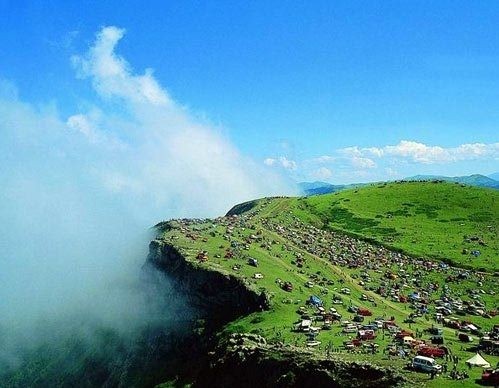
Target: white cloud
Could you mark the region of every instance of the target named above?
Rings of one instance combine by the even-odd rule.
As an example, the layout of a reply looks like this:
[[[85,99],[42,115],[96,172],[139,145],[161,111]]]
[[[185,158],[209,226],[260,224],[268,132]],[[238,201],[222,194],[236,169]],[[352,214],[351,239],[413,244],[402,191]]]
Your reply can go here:
[[[452,157],[451,151],[439,146],[428,146],[422,143],[411,141],[407,141],[403,140],[398,144],[394,146],[387,146],[380,150],[382,155],[394,156],[409,159],[415,162],[424,163],[435,163],[451,161]]]
[[[89,121],[85,115],[80,114],[76,114],[68,118],[67,122],[68,128],[74,129],[78,131],[88,138],[91,142],[97,141],[98,136],[94,128]]]
[[[87,111],[77,111],[65,118],[54,108],[41,108],[19,99],[15,87],[8,83],[0,82],[0,152],[2,159],[0,166],[0,233],[3,251],[0,260],[0,327],[16,327],[12,322],[33,322],[40,314],[52,317],[68,313],[72,307],[100,319],[116,310],[114,323],[129,325],[128,312],[141,309],[125,296],[107,308],[83,310],[82,305],[92,306],[92,301],[105,299],[107,292],[114,284],[130,282],[139,274],[146,255],[150,227],[160,220],[175,217],[208,217],[222,214],[235,204],[253,198],[291,192],[278,173],[264,168],[240,154],[236,148],[214,128],[194,117],[171,98],[148,69],[143,75],[136,75],[126,61],[115,53],[115,46],[125,31],[114,27],[105,27],[87,53],[73,58],[81,76],[90,79],[98,97],[104,97],[113,104],[101,104],[101,98],[94,99]],[[284,158],[278,162],[292,169],[295,163]]]
[[[284,168],[286,169],[295,170],[297,167],[297,165],[295,161],[287,159],[286,157],[281,157],[280,156],[279,161]]]
[[[274,166],[277,161],[276,159],[271,158],[267,158],[264,160],[264,164],[268,166]]]
[[[117,138],[115,136],[107,134],[99,128],[100,112],[95,111],[87,114],[76,114],[69,117],[66,122],[67,127],[71,130],[77,131],[85,137],[91,144],[98,144],[111,149],[126,148],[126,144],[125,144]]]
[[[350,147],[346,147],[338,150],[338,153],[345,156],[350,157],[358,157],[362,155],[362,150],[358,148],[360,147],[354,146]]]
[[[124,37],[125,30],[112,26],[103,28],[98,34],[96,41],[87,54],[83,56],[73,56],[72,61],[79,73],[80,77],[91,77],[95,88],[102,96],[111,97],[120,97],[134,101],[166,106],[172,102],[166,91],[162,89],[158,82],[154,79],[152,69],[146,69],[143,75],[134,75],[128,62],[123,58],[115,54],[115,48],[118,42]]]
[[[499,161],[499,143],[467,143],[452,147],[445,147],[437,145],[428,145],[417,141],[402,140],[396,144],[377,147],[364,147],[354,146],[337,149],[327,154],[301,161],[295,173],[303,179],[318,179],[322,176],[327,180],[352,181],[352,177],[365,180],[382,180],[398,178],[422,173],[422,171],[435,174],[442,174],[441,170],[436,170],[437,165],[447,165],[450,169],[452,163],[464,162],[475,163],[487,163]],[[268,163],[278,164],[277,158]],[[320,170],[322,167],[330,171],[331,175],[324,170]]]
[[[499,143],[486,144],[480,143],[476,143],[472,144],[464,144],[457,147],[453,149],[453,153],[457,161],[458,160],[478,159],[485,158],[489,158],[499,160]]]
[[[352,158],[365,157],[390,158],[398,158],[407,160],[416,163],[429,164],[448,163],[460,161],[484,159],[499,160],[499,143],[489,143],[491,144],[477,143],[463,144],[456,147],[431,146],[426,144],[414,141],[403,140],[395,145],[389,145],[382,147],[371,147],[367,148],[351,147],[340,149],[340,153]]]
[[[267,158],[264,160],[264,164],[268,166],[278,166],[283,168],[287,170],[296,170],[297,168],[297,163],[294,161],[287,158],[283,156],[281,156],[277,158]]]
[[[313,179],[322,180],[327,180],[331,178],[333,174],[331,170],[325,167],[320,167],[312,173],[312,175]]]
[[[236,202],[261,195],[275,184],[279,186],[279,178],[272,182],[261,179],[258,169],[252,162],[243,158],[233,146],[214,129],[208,125],[199,122],[171,98],[168,93],[156,80],[151,69],[147,69],[142,75],[135,74],[127,61],[115,52],[117,44],[124,35],[125,30],[115,27],[105,27],[97,35],[95,43],[84,55],[74,56],[72,60],[81,76],[90,78],[98,94],[109,99],[117,99],[125,102],[131,119],[118,123],[111,115],[95,118],[88,114],[78,114],[68,118],[68,125],[84,133],[92,142],[109,143],[112,138],[108,132],[119,138],[127,138],[129,150],[124,163],[110,163],[109,167],[97,172],[105,185],[113,190],[140,192],[156,196],[154,203],[165,203],[174,199],[179,212],[197,209],[214,209],[213,203],[226,203],[215,207],[220,211]],[[294,162],[281,157],[276,161],[286,169],[297,168]],[[189,187],[195,187],[199,196],[192,198],[184,192]],[[112,128],[109,132],[100,131],[99,127]]]
[[[358,169],[371,169],[376,167],[376,163],[371,159],[367,156],[375,155],[372,149],[361,149],[356,146],[352,146],[354,147],[349,147],[338,150],[338,154],[342,156],[337,159],[343,162],[347,162],[351,167]]]
[[[326,155],[325,155],[315,158],[312,159],[312,162],[319,163],[327,163],[334,162],[337,158],[332,156]]]
[[[374,168],[376,167],[376,163],[372,160],[368,158],[355,156],[350,159],[350,163],[351,163],[353,167],[360,169],[369,169]]]
[[[372,157],[381,157],[383,153],[383,151],[378,148],[374,147],[369,147],[363,149],[367,154],[368,155]]]

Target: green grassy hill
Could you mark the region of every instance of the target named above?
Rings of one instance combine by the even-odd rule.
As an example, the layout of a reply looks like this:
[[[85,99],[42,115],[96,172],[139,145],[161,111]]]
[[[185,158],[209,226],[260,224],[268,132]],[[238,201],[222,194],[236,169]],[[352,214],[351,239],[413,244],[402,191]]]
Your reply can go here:
[[[442,181],[461,184],[478,187],[499,189],[499,183],[498,179],[499,173],[495,173],[488,176],[477,174],[466,176],[457,176],[453,177],[437,175],[420,175],[404,178],[403,181]],[[318,195],[338,192],[343,190],[350,189],[359,188],[384,182],[361,183],[344,185],[335,185],[325,182],[315,181],[317,182],[302,182],[297,185],[301,193],[306,196]]]
[[[403,179],[409,181],[445,181],[454,183],[458,183],[472,186],[499,189],[499,182],[491,177],[486,176],[479,174],[472,174],[474,175],[464,176],[450,177],[446,176],[430,175],[419,175]]]
[[[499,324],[497,309],[497,278],[491,272],[497,269],[498,244],[497,240],[499,196],[496,191],[447,183],[406,182],[375,185],[334,194],[305,198],[267,198],[236,205],[225,217],[198,221],[180,220],[159,224],[161,240],[176,247],[191,265],[241,279],[250,290],[267,294],[271,302],[271,309],[244,316],[228,324],[221,333],[222,338],[232,333],[253,333],[265,337],[269,343],[283,343],[289,346],[310,349],[310,336],[296,327],[307,316],[318,331],[312,348],[318,357],[337,357],[342,360],[364,360],[395,367],[411,381],[409,385],[419,384],[429,386],[475,386],[474,379],[480,379],[480,367],[469,371],[471,377],[464,381],[454,381],[447,375],[431,381],[426,375],[407,371],[404,367],[417,350],[406,346],[407,358],[387,354],[402,349],[390,331],[379,329],[375,340],[364,342],[359,348],[349,349],[344,345],[357,336],[357,332],[346,332],[345,326],[356,319],[355,308],[369,309],[372,314],[363,323],[393,320],[399,328],[412,332],[416,338],[430,343],[430,335],[426,330],[435,325],[442,327],[445,346],[459,359],[458,370],[468,370],[463,361],[475,354],[479,336]],[[479,328],[471,345],[459,341],[455,325],[461,325],[460,332],[470,323]],[[483,273],[444,265],[432,257],[445,258],[461,265],[488,269]],[[342,317],[328,326],[324,321],[323,312],[336,312]],[[307,303],[313,294],[322,300],[324,311]],[[444,305],[450,306],[444,322],[437,314]],[[498,355],[485,354],[485,358],[494,366],[499,361]],[[421,296],[423,303],[409,301],[414,293]],[[374,343],[378,347],[374,355],[366,349]],[[471,250],[481,250],[476,258],[470,254]]]
[[[499,269],[498,259],[499,245],[499,191],[450,183],[420,182],[379,184],[358,189],[304,199],[290,203],[290,208],[303,219],[333,229],[342,230],[360,236],[369,238],[411,254],[438,258],[460,265],[494,271]]]

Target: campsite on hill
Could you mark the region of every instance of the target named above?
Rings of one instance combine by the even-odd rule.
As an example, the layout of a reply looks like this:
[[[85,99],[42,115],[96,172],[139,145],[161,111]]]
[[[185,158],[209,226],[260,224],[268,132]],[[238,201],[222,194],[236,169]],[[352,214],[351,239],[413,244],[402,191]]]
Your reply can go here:
[[[269,341],[295,348],[312,349],[316,357],[364,360],[387,366],[397,366],[409,380],[423,382],[429,385],[447,385],[457,380],[470,385],[481,376],[482,368],[468,366],[465,362],[478,352],[494,367],[499,361],[499,320],[497,300],[497,268],[499,204],[499,194],[495,191],[446,183],[426,183],[400,182],[356,189],[328,195],[305,198],[265,198],[236,206],[223,218],[200,220],[173,220],[158,225],[161,240],[177,248],[192,265],[241,279],[248,288],[268,296],[270,306],[229,323],[223,330],[222,336],[238,333],[256,333]],[[434,358],[441,369],[430,377],[406,367],[416,355]]]

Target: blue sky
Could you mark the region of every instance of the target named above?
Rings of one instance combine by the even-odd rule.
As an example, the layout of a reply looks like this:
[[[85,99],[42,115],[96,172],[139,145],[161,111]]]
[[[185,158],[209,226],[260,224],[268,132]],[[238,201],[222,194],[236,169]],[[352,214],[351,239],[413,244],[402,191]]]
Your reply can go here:
[[[121,1],[14,1],[0,0],[0,78],[15,86],[20,101],[38,107],[53,106],[62,122],[78,113],[99,109],[104,115],[127,120],[131,115],[117,102],[110,101],[95,91],[95,83],[78,75],[71,58],[87,52],[104,26],[116,26],[127,31],[114,49],[136,74],[143,74],[148,67],[154,70],[153,77],[177,104],[187,109],[190,116],[221,133],[236,150],[260,167],[296,180],[325,180],[339,183],[397,178],[422,173],[457,175],[476,173],[488,174],[499,170],[499,26],[499,4],[492,1],[379,1],[247,2],[227,1],[207,2]],[[111,130],[116,137],[134,140],[127,133]]]
[[[389,1],[225,2],[0,0],[0,269],[0,327],[23,327],[41,316],[67,316],[68,306],[102,320],[116,313],[119,323],[130,321],[126,312],[140,312],[141,301],[131,298],[119,286],[135,280],[146,254],[149,228],[160,220],[175,217],[211,217],[223,214],[235,204],[267,195],[296,194],[296,181],[324,180],[337,183],[383,180],[427,173],[453,175],[499,172],[499,2],[487,1]]]

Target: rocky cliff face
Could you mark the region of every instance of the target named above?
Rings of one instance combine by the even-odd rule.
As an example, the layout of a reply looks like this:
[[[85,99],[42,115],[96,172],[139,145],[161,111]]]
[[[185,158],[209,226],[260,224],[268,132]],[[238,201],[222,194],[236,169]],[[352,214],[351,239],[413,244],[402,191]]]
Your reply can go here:
[[[393,370],[379,367],[368,363],[344,361],[340,359],[318,359],[313,352],[291,347],[285,347],[278,344],[268,344],[264,338],[253,334],[236,333],[220,341],[210,342],[207,338],[197,337],[197,341],[206,341],[191,347],[190,360],[196,359],[196,365],[191,365],[185,376],[176,376],[182,381],[197,387],[215,386],[220,387],[276,387],[324,387],[391,387],[403,384],[404,379]],[[146,265],[151,265],[165,272],[172,278],[176,285],[187,297],[190,304],[200,310],[206,318],[208,330],[207,334],[216,332],[224,324],[241,316],[270,308],[270,302],[266,295],[253,290],[237,277],[203,267],[186,259],[178,249],[164,240],[156,239],[150,243],[150,251]]]
[[[378,388],[401,386],[405,381],[395,370],[379,367],[366,362],[349,362],[338,359],[318,359],[312,351],[276,344],[267,344],[263,337],[252,334],[232,334],[226,343],[220,345],[212,358],[211,367],[203,371],[194,387],[206,386],[205,382],[210,381],[210,386],[225,387],[287,387],[365,387]]]
[[[155,239],[150,244],[147,264],[152,265],[168,274],[173,280],[175,284],[187,297],[188,301],[192,306],[201,311],[202,315],[209,317],[211,326],[218,326],[233,320],[238,317],[269,308],[270,304],[267,295],[251,290],[240,278],[198,266],[184,258],[177,248],[160,239]]]

